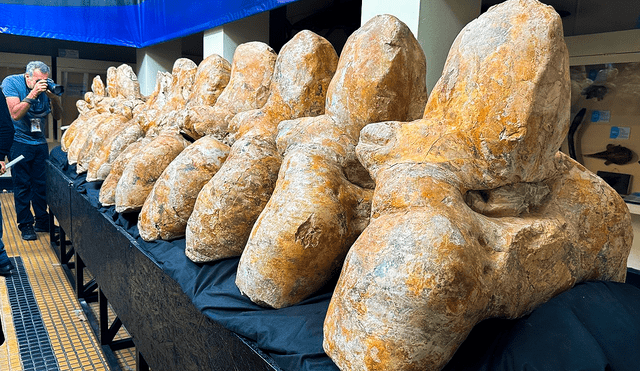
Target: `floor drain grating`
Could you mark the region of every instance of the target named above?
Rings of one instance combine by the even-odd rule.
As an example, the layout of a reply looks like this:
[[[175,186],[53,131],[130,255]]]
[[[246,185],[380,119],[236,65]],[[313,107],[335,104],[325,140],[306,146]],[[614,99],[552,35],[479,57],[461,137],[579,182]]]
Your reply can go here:
[[[21,257],[12,257],[11,259],[15,267],[12,275],[5,278],[6,282],[9,300],[11,306],[15,330],[24,371],[58,371],[59,367],[50,342],[49,336],[44,324],[30,283],[22,261]]]

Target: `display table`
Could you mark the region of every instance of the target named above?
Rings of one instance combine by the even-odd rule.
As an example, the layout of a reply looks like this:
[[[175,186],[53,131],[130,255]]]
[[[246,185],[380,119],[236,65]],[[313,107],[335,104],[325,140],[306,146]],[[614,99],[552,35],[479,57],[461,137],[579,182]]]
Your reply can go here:
[[[337,367],[322,350],[322,326],[335,282],[298,305],[277,310],[260,307],[241,294],[234,282],[239,257],[206,264],[194,264],[184,254],[185,240],[144,242],[139,236],[136,224],[138,214],[117,214],[113,207],[102,207],[98,201],[100,182],[86,182],[85,176],[76,174],[75,167],[67,164],[66,154],[57,147],[52,150],[47,166],[47,198],[51,212],[57,220],[64,236],[68,236],[77,255],[93,275],[98,287],[131,335],[136,347],[153,370],[309,370],[336,371]],[[640,289],[630,283],[591,282],[581,284],[551,300],[529,315],[517,320],[491,319],[478,324],[447,366],[446,370],[524,370],[536,365],[546,369],[603,369],[608,365],[614,370],[636,370],[640,359]]]
[[[249,341],[228,330],[196,308],[185,292],[176,281],[163,271],[163,266],[168,269],[183,269],[152,257],[121,225],[127,223],[126,219],[119,220],[91,202],[91,183],[84,183],[72,174],[61,170],[50,161],[48,165],[48,196],[51,213],[55,215],[61,228],[72,243],[76,254],[89,269],[102,293],[109,301],[114,311],[130,333],[137,348],[153,370],[280,370],[272,359],[257,350]],[[203,278],[196,273],[191,277],[196,281]],[[164,248],[162,252],[170,257],[172,252]],[[194,271],[185,271],[184,274],[190,274]]]

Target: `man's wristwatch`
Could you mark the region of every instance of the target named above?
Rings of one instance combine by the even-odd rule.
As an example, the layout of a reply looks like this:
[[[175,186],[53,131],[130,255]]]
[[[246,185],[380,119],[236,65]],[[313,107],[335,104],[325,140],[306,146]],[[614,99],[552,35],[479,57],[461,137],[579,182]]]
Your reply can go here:
[[[24,102],[25,102],[31,105],[32,105],[38,101],[36,99],[26,98],[25,98],[21,101]]]

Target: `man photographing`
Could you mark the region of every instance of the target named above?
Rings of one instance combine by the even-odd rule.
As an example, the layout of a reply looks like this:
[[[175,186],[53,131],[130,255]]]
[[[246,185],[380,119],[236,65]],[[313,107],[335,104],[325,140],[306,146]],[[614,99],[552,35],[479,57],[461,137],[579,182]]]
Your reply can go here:
[[[50,83],[49,79],[50,69],[45,63],[38,61],[28,62],[25,73],[7,76],[2,82],[2,87],[15,130],[14,140],[10,153],[11,160],[23,155],[24,159],[12,167],[12,177],[14,185],[14,196],[18,227],[24,240],[37,240],[36,232],[49,232],[49,220],[46,201],[46,173],[45,162],[49,155],[48,147],[44,133],[46,120],[49,113],[57,120],[62,117],[61,98],[49,90]],[[31,212],[33,206],[35,218]]]

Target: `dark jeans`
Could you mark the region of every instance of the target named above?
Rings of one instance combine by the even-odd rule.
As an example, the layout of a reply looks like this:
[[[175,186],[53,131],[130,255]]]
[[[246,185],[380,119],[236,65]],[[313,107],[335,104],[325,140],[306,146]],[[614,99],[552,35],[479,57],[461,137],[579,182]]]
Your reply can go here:
[[[2,267],[8,264],[9,263],[9,259],[6,252],[4,243],[3,242],[3,222],[1,208],[1,203],[0,205],[0,267]]]
[[[36,224],[43,226],[48,224],[48,217],[46,199],[46,161],[49,157],[47,144],[31,145],[14,142],[10,152],[11,161],[21,155],[25,158],[12,167],[11,171],[14,189],[14,196],[18,227],[22,229],[28,225],[33,225],[34,221],[34,217],[30,210],[33,206]]]

